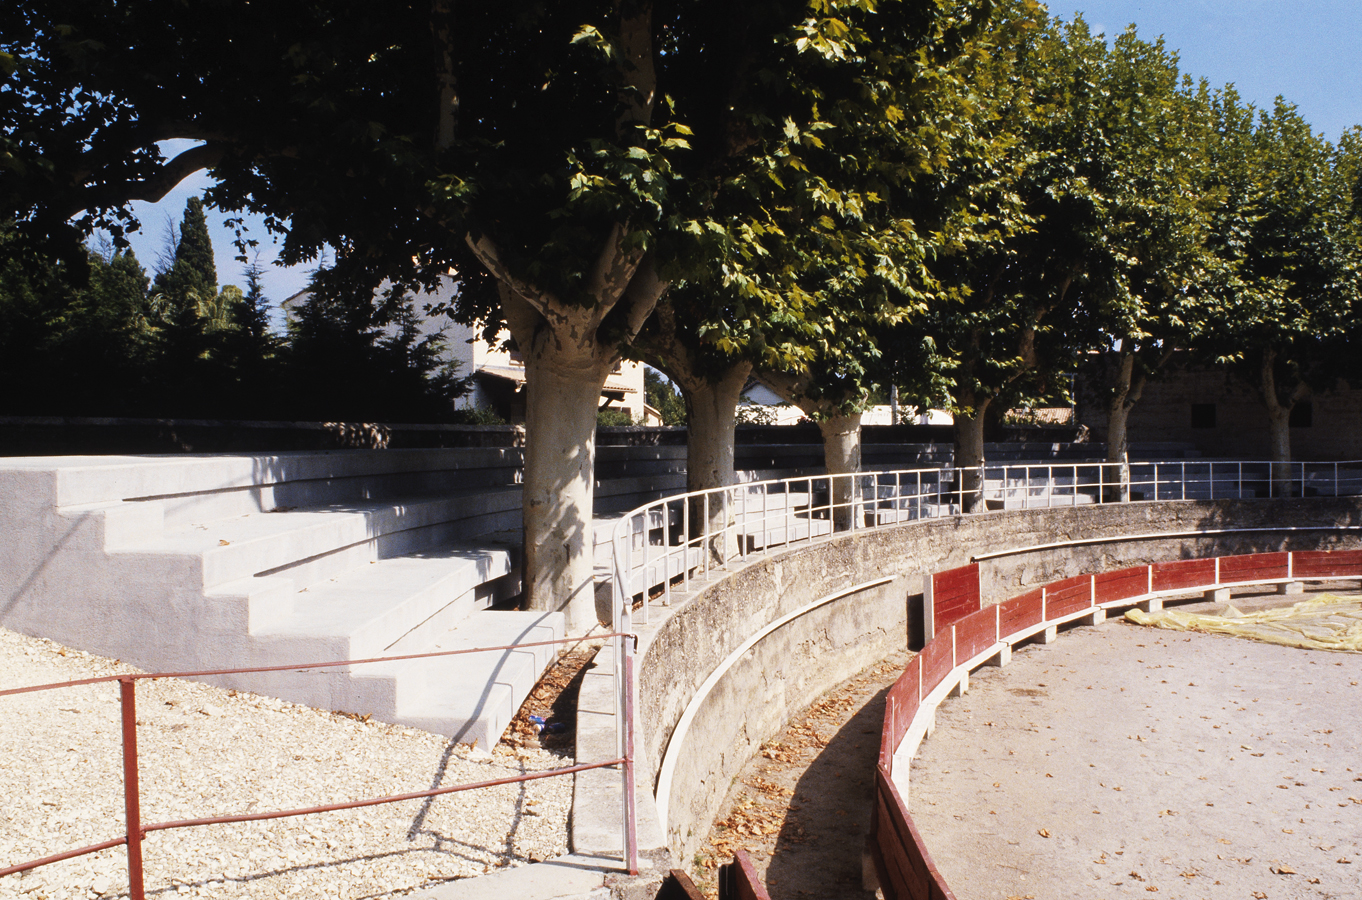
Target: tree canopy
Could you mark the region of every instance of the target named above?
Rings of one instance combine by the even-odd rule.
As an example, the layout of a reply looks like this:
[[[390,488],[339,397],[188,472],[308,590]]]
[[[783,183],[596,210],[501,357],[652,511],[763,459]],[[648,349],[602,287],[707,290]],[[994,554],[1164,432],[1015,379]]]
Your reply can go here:
[[[207,0],[11,0],[0,11],[0,214],[10,217],[12,321],[29,328],[50,293],[33,248],[62,256],[62,279],[126,285],[146,278],[124,254],[90,260],[82,242],[97,227],[120,245],[133,222],[128,201],[160,198],[190,171],[209,170],[208,206],[264,214],[289,264],[335,254],[315,280],[291,353],[377,355],[426,377],[379,390],[373,403],[440,382],[403,306],[407,294],[456,272],[462,288],[450,314],[514,345],[526,363],[525,581],[531,606],[566,610],[578,628],[594,617],[590,527],[597,397],[607,375],[626,353],[654,362],[685,390],[692,431],[728,437],[728,458],[711,452],[700,487],[728,483],[735,394],[755,367],[823,418],[854,417],[873,390],[893,382],[914,405],[948,405],[958,416],[962,468],[981,462],[983,418],[990,407],[1053,394],[1084,353],[1105,348],[1124,357],[1111,397],[1123,410],[1173,347],[1191,343],[1227,360],[1256,360],[1275,385],[1322,384],[1321,340],[1351,328],[1357,272],[1357,135],[1330,148],[1284,103],[1260,117],[1233,96],[1181,80],[1173,53],[1128,31],[1109,44],[1078,19],[1062,26],[1033,0],[614,0],[518,0],[497,4],[277,0],[266,5]],[[139,308],[154,356],[201,374],[210,362],[269,355],[258,290],[217,289],[199,206],[190,203],[174,262]],[[172,138],[193,142],[169,160],[160,149]]]

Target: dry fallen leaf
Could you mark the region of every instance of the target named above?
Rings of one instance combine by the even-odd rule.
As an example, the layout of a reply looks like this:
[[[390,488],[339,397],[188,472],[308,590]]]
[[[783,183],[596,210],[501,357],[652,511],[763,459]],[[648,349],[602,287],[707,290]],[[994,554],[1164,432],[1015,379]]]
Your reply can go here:
[[[1038,829],[1038,833],[1041,837],[1048,838],[1050,837],[1049,829],[1044,828]]]
[[[1285,875],[1292,875],[1297,874],[1296,870],[1287,865],[1271,866],[1270,869],[1274,874]]]

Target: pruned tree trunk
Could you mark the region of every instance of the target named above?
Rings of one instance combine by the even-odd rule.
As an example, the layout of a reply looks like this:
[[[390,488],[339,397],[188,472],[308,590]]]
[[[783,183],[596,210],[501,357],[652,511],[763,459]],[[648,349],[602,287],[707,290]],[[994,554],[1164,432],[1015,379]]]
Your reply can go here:
[[[788,373],[761,371],[757,377],[785,401],[793,404],[819,424],[825,452],[825,471],[830,475],[850,475],[859,471],[861,458],[861,413],[845,414],[838,398],[811,399],[806,394],[811,377],[808,373],[798,376]],[[829,497],[833,510],[832,519],[835,531],[851,529],[854,513],[851,501],[854,495],[855,479],[846,477],[830,477]]]
[[[695,374],[675,378],[685,397],[688,417],[687,456],[687,491],[697,491],[730,486],[736,482],[734,446],[735,437],[736,409],[752,367],[750,363],[738,362],[714,379]]]
[[[1293,482],[1291,461],[1290,416],[1295,405],[1309,396],[1310,390],[1305,381],[1299,381],[1290,395],[1284,402],[1281,398],[1276,378],[1275,365],[1276,351],[1272,347],[1263,351],[1260,375],[1260,392],[1268,413],[1271,469],[1271,492],[1273,496],[1287,497],[1293,494]]]
[[[849,415],[837,414],[822,417],[818,423],[823,442],[825,458],[825,469],[830,478],[830,499],[832,506],[832,519],[834,531],[843,531],[853,529],[856,511],[856,473],[860,472],[861,458],[861,412]]]
[[[688,492],[707,491],[730,487],[736,483],[735,456],[735,436],[736,408],[752,367],[745,361],[734,364],[715,379],[693,372],[675,378],[686,399],[688,418],[687,453],[687,488]],[[726,510],[721,498],[712,496],[708,503],[697,501],[692,503],[691,520],[696,531],[703,522],[711,535],[725,535],[709,540],[708,547],[713,560],[722,564],[738,552],[738,536],[725,530],[735,514],[732,497]]]
[[[530,608],[565,611],[570,632],[584,631],[596,623],[594,580],[592,514],[594,502],[595,429],[601,389],[612,367],[573,359],[566,353],[539,352],[526,355],[526,433],[523,501],[525,590]]]
[[[1175,347],[1166,345],[1153,368],[1136,374],[1136,367],[1138,347],[1131,347],[1132,339],[1124,338],[1122,344],[1130,348],[1120,353],[1107,412],[1106,461],[1116,465],[1105,470],[1104,482],[1116,484],[1111,497],[1104,491],[1104,501],[1116,499],[1127,503],[1130,499],[1130,474],[1128,421],[1131,412],[1140,399],[1152,371],[1157,372],[1172,358]]]
[[[522,509],[525,604],[529,609],[564,612],[569,633],[582,633],[597,624],[593,556],[594,451],[596,416],[604,381],[620,357],[621,343],[636,334],[668,286],[658,278],[650,256],[626,245],[627,225],[614,226],[584,287],[597,301],[595,306],[573,305],[518,278],[505,264],[495,243],[487,236],[467,238],[470,247],[497,281],[507,325],[519,347],[526,367],[526,444]],[[623,338],[602,340],[602,321],[618,306],[623,314]]]
[[[1106,460],[1110,465],[1104,468],[1103,482],[1113,486],[1104,490],[1103,501],[1118,500],[1123,503],[1130,501],[1130,479],[1128,425],[1129,415],[1143,388],[1144,382],[1143,377],[1135,385],[1133,377],[1135,358],[1133,353],[1122,353],[1107,411]]]
[[[673,305],[664,299],[658,306],[646,329],[634,343],[634,348],[651,364],[663,372],[680,388],[687,407],[687,492],[698,492],[730,487],[736,482],[734,450],[736,411],[742,392],[753,365],[742,359],[717,365],[701,361],[682,337]],[[733,511],[731,503],[726,515],[724,504],[697,500],[690,503],[690,538],[695,538],[706,528],[710,534],[722,532],[730,524]],[[713,561],[722,563],[737,552],[737,536],[730,534],[727,539],[711,541],[709,551]]]
[[[954,418],[954,465],[959,486],[958,493],[963,513],[981,512],[985,507],[983,495],[984,479],[984,434],[985,414],[993,398],[987,397],[980,399],[969,397],[968,404],[973,410],[968,414],[957,412]]]

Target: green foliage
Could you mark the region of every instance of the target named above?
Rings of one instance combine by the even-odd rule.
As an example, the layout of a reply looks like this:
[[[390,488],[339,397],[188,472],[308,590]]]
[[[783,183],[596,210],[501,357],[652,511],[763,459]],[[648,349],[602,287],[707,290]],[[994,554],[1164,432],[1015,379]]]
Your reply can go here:
[[[647,403],[661,413],[663,424],[668,426],[685,425],[687,420],[686,408],[684,400],[673,384],[660,373],[648,366],[645,370],[645,392]]]
[[[609,408],[601,408],[597,414],[597,425],[609,427],[631,426],[636,424],[633,418],[626,412],[622,410]]]
[[[750,425],[777,425],[777,416],[772,408],[748,403],[741,403],[736,410],[736,418],[737,424]]]
[[[448,420],[453,424],[496,426],[506,425],[507,421],[492,409],[481,407],[456,409]]]
[[[409,298],[398,292],[370,301],[368,319],[336,319],[305,304],[303,321],[290,343],[267,331],[268,302],[257,270],[248,271],[249,295],[230,285],[192,307],[168,308],[163,294],[151,292],[148,277],[133,254],[89,252],[80,273],[63,263],[23,257],[10,227],[0,227],[0,376],[10,388],[0,401],[0,414],[43,415],[398,421],[450,421],[453,398],[466,390],[438,337],[421,336]]]
[[[155,280],[156,292],[164,294],[176,309],[206,302],[218,294],[218,286],[214,256],[202,199],[192,196],[187,202],[185,212],[178,231],[179,238],[171,267],[157,276]]]
[[[1311,392],[1329,389],[1338,378],[1354,378],[1360,373],[1352,340],[1362,287],[1362,238],[1356,217],[1358,156],[1357,134],[1351,131],[1336,148],[1315,134],[1293,106],[1279,99],[1272,110],[1256,113],[1228,89],[1215,97],[1213,149],[1219,160],[1211,247],[1233,274],[1221,290],[1226,313],[1222,327],[1204,345],[1209,354],[1240,369],[1248,381],[1262,391],[1269,408],[1279,405],[1287,409]]]

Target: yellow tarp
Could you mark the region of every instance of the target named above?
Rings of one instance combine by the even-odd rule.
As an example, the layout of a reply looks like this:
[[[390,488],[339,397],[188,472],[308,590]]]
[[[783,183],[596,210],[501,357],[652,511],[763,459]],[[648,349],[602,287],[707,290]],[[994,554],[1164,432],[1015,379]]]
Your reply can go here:
[[[1310,649],[1362,652],[1362,598],[1346,598],[1326,594],[1287,606],[1251,613],[1240,613],[1231,606],[1221,615],[1209,615],[1169,610],[1149,614],[1135,608],[1125,613],[1126,619],[1137,624],[1172,630],[1222,634],[1286,646]]]

